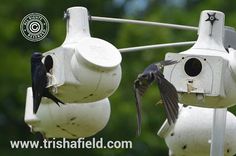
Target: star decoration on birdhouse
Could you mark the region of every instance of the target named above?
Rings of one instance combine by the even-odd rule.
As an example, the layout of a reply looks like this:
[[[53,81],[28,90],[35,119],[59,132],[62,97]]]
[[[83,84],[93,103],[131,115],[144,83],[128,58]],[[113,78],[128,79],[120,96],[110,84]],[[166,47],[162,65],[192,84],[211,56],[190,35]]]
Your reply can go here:
[[[210,14],[211,13],[207,13],[208,15],[208,19],[204,20],[206,21],[210,21],[210,22],[213,27],[214,22],[220,20],[215,17],[216,13]]]

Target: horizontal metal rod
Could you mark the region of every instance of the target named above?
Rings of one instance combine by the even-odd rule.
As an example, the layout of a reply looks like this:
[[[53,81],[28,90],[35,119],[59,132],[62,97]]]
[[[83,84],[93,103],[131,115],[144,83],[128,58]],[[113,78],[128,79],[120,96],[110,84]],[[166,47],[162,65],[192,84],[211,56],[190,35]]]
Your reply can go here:
[[[119,50],[121,53],[130,52],[139,51],[149,49],[162,48],[167,47],[171,47],[186,46],[192,45],[197,41],[187,41],[185,42],[179,42],[173,43],[159,44],[153,45],[141,46],[126,48],[119,49]]]
[[[144,25],[157,26],[161,27],[165,27],[179,29],[188,30],[197,31],[198,29],[198,27],[182,25],[174,24],[165,23],[155,22],[146,21],[136,20],[125,19],[117,18],[101,17],[96,16],[92,16],[89,18],[93,21],[100,21],[107,22],[124,23],[137,24]]]

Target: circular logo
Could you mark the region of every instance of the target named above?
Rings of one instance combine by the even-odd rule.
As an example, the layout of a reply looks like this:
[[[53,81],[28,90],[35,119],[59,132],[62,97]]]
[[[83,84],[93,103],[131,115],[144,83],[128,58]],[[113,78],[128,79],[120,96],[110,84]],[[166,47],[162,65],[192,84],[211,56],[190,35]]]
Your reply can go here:
[[[33,42],[37,42],[40,41],[46,37],[49,31],[49,23],[47,19],[42,14],[38,13],[31,13],[27,15],[26,15],[21,22],[20,27],[21,32],[24,37],[28,40]]]

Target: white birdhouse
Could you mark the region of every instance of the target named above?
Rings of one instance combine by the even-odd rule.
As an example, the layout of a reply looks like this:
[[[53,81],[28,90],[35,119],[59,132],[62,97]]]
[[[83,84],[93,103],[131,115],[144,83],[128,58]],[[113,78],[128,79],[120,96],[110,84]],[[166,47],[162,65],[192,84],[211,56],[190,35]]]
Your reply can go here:
[[[179,117],[175,125],[169,126],[166,120],[161,128],[158,133],[158,135],[164,138],[167,145],[170,151],[170,156],[210,156],[210,148],[211,136],[213,120],[213,115],[214,109],[197,107],[191,106],[187,106],[189,107],[184,107],[180,109]],[[231,113],[227,111],[227,120],[225,132],[224,152],[224,156],[233,156],[236,152],[236,117]]]
[[[53,64],[52,73],[54,80],[52,84],[48,84],[56,88],[55,92],[59,98],[68,103],[95,102],[93,101],[101,100],[111,95],[118,88],[121,78],[121,69],[120,65],[121,61],[121,55],[117,48],[116,48],[111,44],[101,39],[95,38],[90,36],[89,27],[89,18],[88,13],[86,8],[80,7],[73,7],[68,9],[66,13],[67,23],[67,33],[66,38],[63,44],[59,47],[48,52],[44,53],[44,56],[50,55],[53,60]]]
[[[102,39],[94,38],[90,36],[89,27],[89,16],[86,8],[80,7],[73,7],[68,9],[66,13],[67,25],[67,34],[64,43],[59,47],[43,54],[44,56],[51,57],[53,63],[53,67],[48,75],[49,82],[48,87],[50,87],[54,95],[66,104],[58,107],[54,102],[47,98],[43,98],[36,114],[33,113],[33,101],[31,88],[28,88],[25,112],[25,122],[30,126],[32,131],[41,132],[47,138],[72,138],[87,137],[95,134],[105,127],[110,117],[110,104],[108,98],[118,87],[121,79],[121,69],[120,65],[121,61],[121,55],[117,48]]]
[[[164,69],[164,74],[167,79],[175,86],[180,96],[180,102],[189,105],[193,105],[203,107],[219,108],[228,107],[236,104],[236,95],[235,97],[236,87],[235,77],[236,69],[236,57],[234,49],[230,49],[227,52],[223,45],[224,35],[225,30],[224,27],[224,13],[210,10],[202,11],[199,26],[198,37],[197,41],[193,47],[185,51],[178,54],[174,53],[167,53],[165,60],[177,60],[180,62],[173,66],[166,66]],[[229,42],[230,37],[229,34],[225,41],[230,46],[231,42]],[[225,31],[228,33],[234,30],[228,29]]]
[[[83,137],[88,137],[93,135],[102,130],[106,125],[109,119],[110,115],[110,103],[108,98],[99,101],[88,103],[73,103],[62,105],[59,108],[54,102],[46,103],[42,102],[36,115],[33,112],[33,101],[32,90],[30,86],[27,90],[26,106],[25,111],[25,116],[24,120],[30,127],[32,132],[38,132],[42,133],[45,138],[66,138],[73,139]]]

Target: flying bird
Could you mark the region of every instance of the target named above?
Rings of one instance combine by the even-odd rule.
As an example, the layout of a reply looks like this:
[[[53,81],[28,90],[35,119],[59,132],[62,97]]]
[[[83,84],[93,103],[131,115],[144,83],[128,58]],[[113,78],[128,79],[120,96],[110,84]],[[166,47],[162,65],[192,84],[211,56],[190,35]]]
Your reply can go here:
[[[138,126],[137,131],[137,135],[140,135],[141,131],[141,124],[142,120],[141,109],[141,98],[144,94],[148,88],[154,81],[156,82],[159,89],[162,102],[164,106],[168,122],[171,126],[171,123],[175,123],[176,120],[178,116],[178,107],[179,109],[178,102],[178,97],[176,89],[169,81],[165,79],[163,73],[162,75],[162,70],[165,66],[175,64],[178,62],[176,61],[170,60],[167,60],[149,65],[144,71],[143,73],[139,74],[137,78],[134,82],[134,90],[136,102],[137,116],[137,124]]]
[[[31,75],[32,83],[33,101],[33,112],[36,114],[37,111],[41,102],[42,97],[46,97],[52,100],[59,106],[60,106],[59,103],[64,104],[64,102],[63,102],[50,93],[49,88],[47,88],[48,81],[47,72],[48,68],[47,70],[45,66],[42,62],[42,59],[43,57],[41,53],[36,52],[32,54],[31,59]]]

